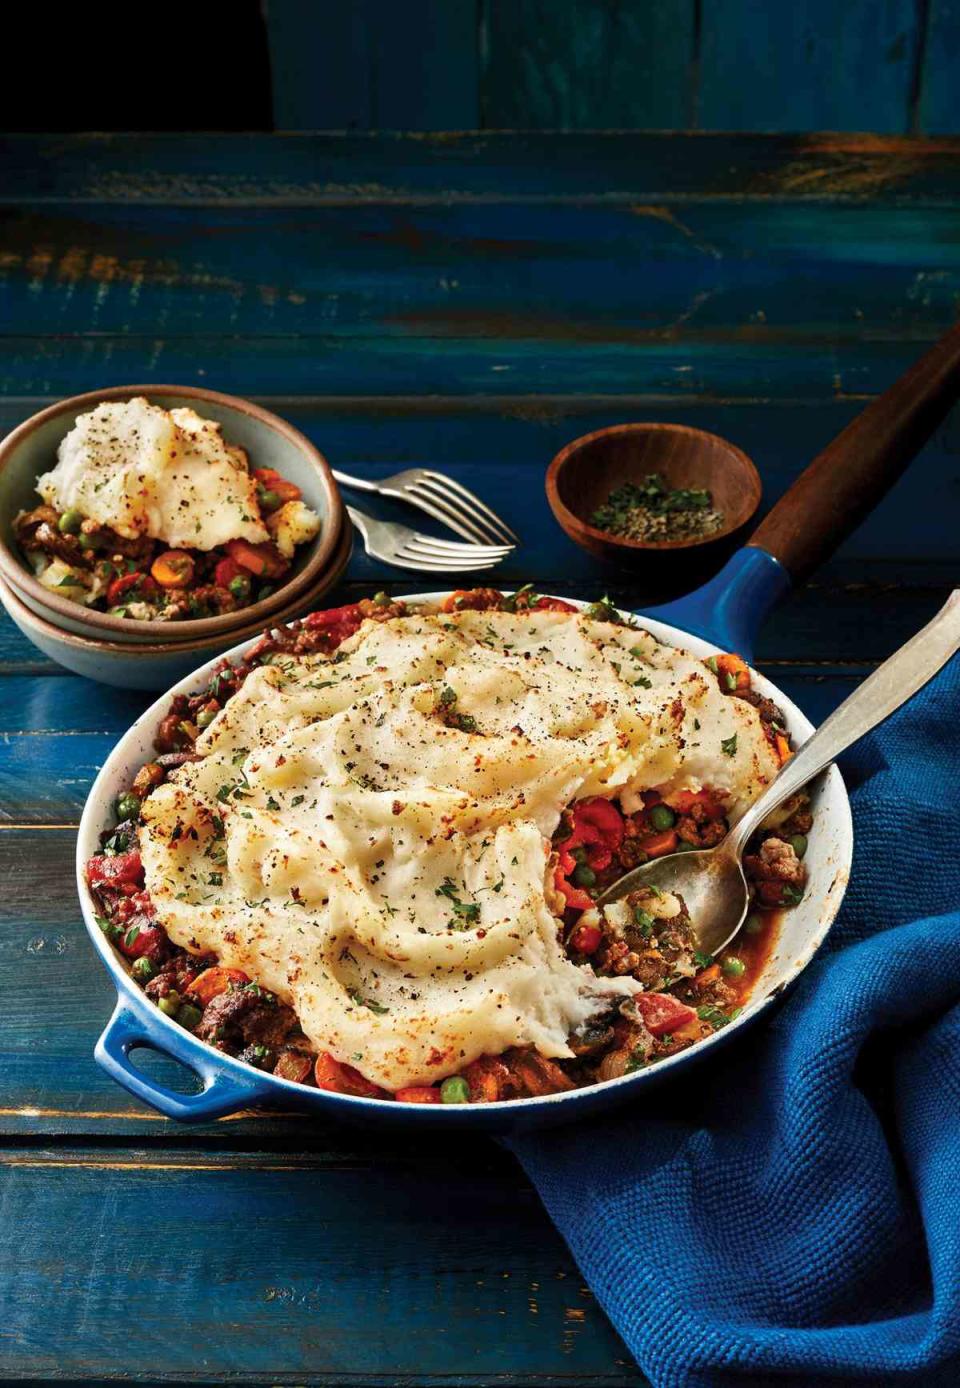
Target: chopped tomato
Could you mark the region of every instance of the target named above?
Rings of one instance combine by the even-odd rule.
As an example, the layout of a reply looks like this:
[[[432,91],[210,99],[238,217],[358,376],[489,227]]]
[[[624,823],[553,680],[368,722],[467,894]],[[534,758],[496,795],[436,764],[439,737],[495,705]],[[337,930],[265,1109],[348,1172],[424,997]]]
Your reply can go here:
[[[650,857],[658,857],[674,852],[678,844],[678,836],[675,830],[671,829],[652,834],[639,840],[639,847]]]
[[[252,475],[264,490],[273,491],[279,498],[282,503],[301,499],[302,494],[300,488],[293,483],[283,477],[272,468],[258,468],[253,471]]]
[[[603,933],[599,926],[589,923],[576,926],[573,931],[570,938],[570,944],[573,949],[584,954],[592,954],[597,950],[603,938]]]
[[[245,578],[249,577],[248,571],[242,568],[232,558],[227,558],[218,562],[214,571],[214,582],[216,586],[227,588],[233,579],[241,576]]]
[[[104,887],[122,888],[128,886],[142,888],[144,884],[143,868],[139,852],[135,850],[130,852],[116,855],[98,855],[89,859],[86,866],[87,879],[90,887]]]
[[[728,692],[744,691],[750,689],[750,673],[746,662],[738,655],[734,653],[726,653],[716,656],[716,665],[721,684],[721,688]]]
[[[117,941],[117,946],[127,958],[136,959],[145,956],[156,958],[165,952],[167,941],[166,932],[159,926],[150,923],[144,918],[134,918]]]
[[[317,1056],[314,1068],[315,1079],[318,1088],[334,1092],[368,1098],[389,1098],[386,1092],[370,1082],[358,1071],[351,1066],[338,1062],[330,1053],[322,1053]]]
[[[254,545],[240,538],[228,542],[225,547],[229,556],[243,571],[256,577],[272,579],[280,578],[288,571],[288,562],[270,541]]]
[[[668,993],[638,993],[635,999],[636,1005],[644,1024],[649,1032],[657,1037],[672,1033],[696,1018],[696,1011]]]
[[[396,1091],[394,1097],[396,1101],[417,1104],[441,1104],[441,1097],[439,1089],[431,1086],[410,1086]]]
[[[624,833],[624,820],[618,809],[611,801],[601,797],[594,797],[575,803],[572,808],[573,828],[571,835],[559,846],[569,854],[574,847],[583,846],[586,850],[588,865],[595,871],[601,871],[610,865],[614,853],[620,846]]]
[[[559,599],[550,597],[540,597],[533,605],[532,610],[537,611],[572,612],[579,610],[571,604]]]
[[[175,550],[171,549],[160,554],[151,565],[151,576],[161,587],[174,589],[188,586],[194,578],[196,566],[190,554],[183,550]]]
[[[697,792],[681,791],[671,795],[670,800],[670,805],[679,815],[689,815],[695,806],[700,806],[709,820],[718,820],[724,818],[724,811],[722,806],[709,790],[701,790]]]
[[[588,893],[567,880],[568,876],[574,872],[577,865],[576,861],[563,845],[558,845],[559,860],[555,872],[554,881],[556,889],[564,896],[567,909],[588,910],[595,904]]]
[[[122,576],[112,581],[107,588],[106,597],[108,606],[112,607],[120,605],[127,601],[141,600],[150,601],[159,596],[159,587],[152,577],[142,572],[137,571]]]
[[[227,991],[231,983],[242,984],[250,982],[249,976],[241,970],[222,966],[214,966],[203,971],[191,983],[189,991],[204,1007],[215,997]]]
[[[311,613],[304,620],[304,626],[312,631],[321,631],[327,636],[331,649],[339,645],[358,630],[365,618],[358,604],[349,604],[342,607]]]

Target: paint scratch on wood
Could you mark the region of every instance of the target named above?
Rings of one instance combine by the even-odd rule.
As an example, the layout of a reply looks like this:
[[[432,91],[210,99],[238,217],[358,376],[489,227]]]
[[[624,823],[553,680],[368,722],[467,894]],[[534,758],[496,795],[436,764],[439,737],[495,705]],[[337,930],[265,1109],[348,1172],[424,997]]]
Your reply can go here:
[[[629,209],[634,215],[651,218],[662,222],[676,229],[705,255],[718,260],[723,258],[723,253],[716,246],[702,238],[684,223],[679,218],[673,210],[665,206],[657,205],[634,205]]]

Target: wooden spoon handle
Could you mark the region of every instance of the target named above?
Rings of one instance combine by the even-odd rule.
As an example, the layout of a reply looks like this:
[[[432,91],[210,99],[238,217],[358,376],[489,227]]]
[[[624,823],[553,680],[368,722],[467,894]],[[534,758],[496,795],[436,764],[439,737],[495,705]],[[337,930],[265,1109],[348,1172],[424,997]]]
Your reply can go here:
[[[822,563],[880,501],[948,413],[960,393],[960,324],[952,329],[881,396],[870,404],[819,454],[763,520],[748,542],[776,557],[798,583]]]

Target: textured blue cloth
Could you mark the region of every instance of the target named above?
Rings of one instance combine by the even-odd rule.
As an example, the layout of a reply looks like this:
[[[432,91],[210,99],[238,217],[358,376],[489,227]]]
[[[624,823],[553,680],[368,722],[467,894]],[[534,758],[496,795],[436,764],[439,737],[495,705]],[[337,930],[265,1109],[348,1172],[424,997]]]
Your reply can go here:
[[[517,1140],[512,1144],[597,1297],[655,1388],[722,1388],[747,1383],[960,1385],[960,838],[956,828],[960,811],[960,657],[914,700],[851,754],[842,767],[852,790],[856,839],[852,883],[828,943],[782,1006],[692,1073],[613,1116]]]

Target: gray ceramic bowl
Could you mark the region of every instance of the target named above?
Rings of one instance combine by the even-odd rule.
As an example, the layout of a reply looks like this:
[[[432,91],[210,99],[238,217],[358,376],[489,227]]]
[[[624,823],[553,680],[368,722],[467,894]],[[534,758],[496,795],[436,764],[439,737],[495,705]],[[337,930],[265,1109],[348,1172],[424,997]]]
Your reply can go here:
[[[70,633],[117,643],[156,645],[223,638],[221,648],[236,642],[242,629],[279,620],[279,614],[316,587],[339,547],[344,526],[344,507],[326,460],[308,439],[281,418],[245,400],[198,387],[136,385],[110,388],[68,398],[31,416],[0,442],[0,576],[34,614]],[[253,467],[272,467],[301,489],[305,502],[321,516],[322,528],[317,539],[300,550],[291,577],[267,599],[234,613],[172,623],[145,622],[92,611],[46,588],[34,576],[14,539],[13,522],[17,514],[38,504],[35,479],[54,465],[58,446],[78,417],[103,401],[126,400],[140,395],[165,408],[187,406],[222,425],[225,439],[246,449]]]
[[[208,660],[241,642],[254,639],[266,628],[277,626],[318,607],[324,594],[338,582],[347,565],[352,547],[352,531],[348,522],[341,531],[337,549],[317,584],[266,620],[249,621],[222,634],[178,642],[130,643],[83,636],[69,632],[32,610],[9,585],[0,578],[0,603],[23,635],[47,657],[74,673],[108,685],[125,689],[162,690]],[[197,626],[196,622],[177,626]]]

